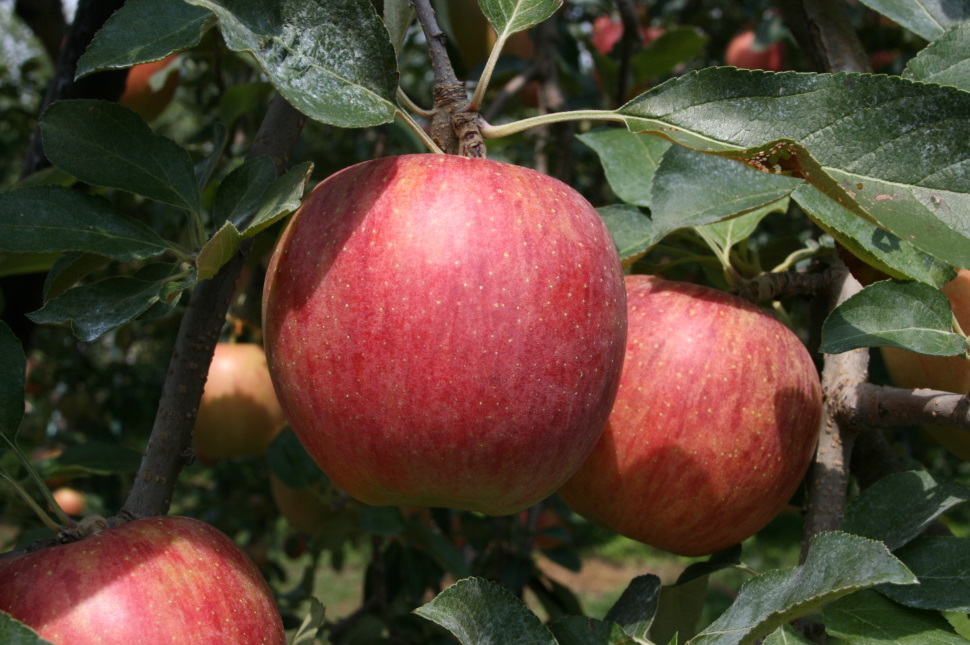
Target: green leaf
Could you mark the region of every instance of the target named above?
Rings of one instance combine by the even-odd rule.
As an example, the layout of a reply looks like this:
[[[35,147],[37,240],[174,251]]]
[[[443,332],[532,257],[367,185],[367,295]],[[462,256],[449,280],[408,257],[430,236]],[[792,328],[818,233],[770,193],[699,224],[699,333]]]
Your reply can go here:
[[[263,155],[246,161],[234,169],[222,180],[217,191],[213,209],[213,221],[218,224],[228,221],[240,228],[258,210],[269,187],[276,180],[276,166],[269,156]]]
[[[820,351],[833,354],[863,347],[897,347],[928,355],[947,356],[962,354],[968,350],[967,339],[952,331],[953,317],[948,300],[940,290],[921,282],[902,282],[886,280],[869,285],[848,299],[833,311],[823,324]]]
[[[766,174],[727,159],[701,154],[682,147],[672,147],[664,155],[654,177],[651,216],[654,226],[665,235],[678,229],[707,224],[760,209],[786,199],[802,181],[783,176]]]
[[[787,211],[789,200],[786,198],[779,201],[773,202],[746,214],[725,220],[708,224],[702,226],[708,237],[726,251],[739,242],[748,238],[756,229],[759,224],[767,215],[777,212],[783,213]]]
[[[264,194],[261,204],[242,232],[244,238],[253,237],[287,215],[299,208],[303,194],[312,172],[314,166],[310,161],[291,168],[282,176],[278,178],[272,183]]]
[[[607,620],[599,620],[582,616],[563,616],[550,623],[549,628],[559,645],[628,645],[635,642],[630,634],[626,632],[622,626]]]
[[[814,642],[802,635],[789,625],[785,625],[774,632],[765,639],[762,645],[814,645]]]
[[[309,601],[310,605],[306,616],[297,631],[289,642],[289,645],[313,645],[317,642],[316,637],[320,629],[324,625],[325,613],[325,607],[317,598],[310,596]]]
[[[89,47],[78,61],[75,80],[97,71],[130,67],[135,64],[160,60],[172,53],[193,47],[199,44],[203,35],[215,22],[212,13],[205,9],[187,4],[181,0],[127,0],[104,24],[94,37]]]
[[[967,645],[968,641],[956,634],[944,618],[938,613],[903,607],[873,591],[867,590],[845,597],[825,608],[823,613],[827,634],[853,645],[884,645],[888,643],[895,645]]]
[[[59,253],[20,253],[0,252],[0,277],[48,271],[62,255]]]
[[[94,441],[90,441],[85,443],[68,447],[56,460],[57,472],[62,472],[66,469],[76,474],[80,473],[101,475],[118,474],[127,474],[136,472],[140,466],[142,455],[137,451],[119,444]]]
[[[970,613],[970,538],[947,536],[923,536],[915,539],[897,550],[895,554],[919,579],[920,584],[903,586],[888,585],[877,587],[878,591],[900,604],[915,608]]]
[[[39,324],[70,324],[74,335],[85,341],[93,341],[110,331],[132,321],[162,299],[172,295],[171,287],[166,282],[153,280],[147,281],[132,277],[112,277],[95,283],[74,288],[50,300],[39,310],[27,315],[31,320]]]
[[[652,622],[657,610],[661,588],[661,581],[656,575],[648,574],[635,577],[607,613],[603,620],[615,623],[623,628],[629,635],[639,639],[646,639],[650,630]]]
[[[167,243],[149,227],[131,218],[117,214],[106,199],[59,186],[36,186],[14,190],[0,194],[0,249],[15,252],[59,252],[76,251],[92,253],[122,261],[127,261],[150,258],[167,252]]]
[[[196,259],[196,268],[199,280],[207,280],[216,275],[219,271],[233,256],[239,248],[243,237],[232,222],[226,221],[220,229],[207,241],[199,252]]]
[[[847,532],[879,540],[887,544],[892,551],[904,545],[918,535],[934,520],[952,507],[970,500],[970,489],[947,480],[938,480],[928,473],[919,470],[889,475],[863,491],[851,501],[846,510],[841,529]]]
[[[249,51],[256,59],[279,93],[299,111],[320,122],[343,127],[368,127],[392,121],[395,115],[398,76],[395,52],[386,28],[369,0],[329,0],[325,2],[229,0],[186,0],[192,4],[208,8],[218,16],[226,43],[233,51]]]
[[[443,591],[432,601],[414,610],[416,614],[434,622],[448,630],[464,645],[557,645],[552,633],[522,601],[497,584],[481,578],[466,578],[457,582]]]
[[[668,141],[655,136],[638,134],[619,128],[603,128],[576,137],[596,152],[599,157],[609,184],[614,193],[624,202],[639,206],[650,207],[654,174],[664,154],[671,145]]]
[[[625,268],[630,266],[645,254],[652,247],[662,239],[663,235],[658,232],[652,221],[635,206],[622,204],[602,207],[597,210],[610,232],[622,263]]]
[[[881,543],[840,532],[820,533],[814,537],[804,564],[784,570],[773,570],[751,579],[742,586],[735,601],[718,619],[690,641],[690,645],[748,645],[771,633],[784,624],[854,591],[885,583],[908,584],[916,582],[916,578]]]
[[[943,34],[909,61],[901,76],[923,82],[952,86],[965,90],[970,90],[970,57],[966,56],[970,48],[970,22],[955,26]]]
[[[228,141],[229,133],[227,127],[220,121],[213,122],[213,133],[212,137],[213,141],[212,149],[204,159],[195,164],[194,169],[197,185],[200,192],[204,191],[224,153]],[[220,98],[220,104],[225,95]]]
[[[970,8],[964,0],[934,0],[930,3],[923,0],[861,0],[863,4],[880,13],[927,40],[932,40],[940,35],[947,29],[959,23],[970,20]]]
[[[287,486],[299,489],[308,487],[321,480],[325,476],[307,452],[292,430],[288,428],[280,432],[270,445],[266,455],[267,464],[271,472],[275,475]]]
[[[45,280],[44,289],[44,300],[48,300],[62,294],[75,285],[83,278],[108,264],[110,260],[100,255],[80,253],[66,253],[50,269]]]
[[[0,434],[12,440],[16,435],[24,416],[25,408],[24,401],[25,387],[26,359],[21,342],[5,322],[0,321]]]
[[[814,186],[802,185],[793,194],[795,201],[818,225],[857,257],[891,277],[915,280],[939,287],[951,280],[954,274],[949,264],[940,261],[921,251],[892,233],[857,216],[820,192]]]
[[[361,504],[358,512],[361,529],[372,535],[388,538],[400,535],[404,530],[404,523],[399,508],[392,506],[383,506],[379,507]]]
[[[639,96],[618,110],[633,132],[654,132],[686,147],[756,163],[759,159],[747,159],[756,148],[769,162],[757,164],[768,171],[789,173],[803,178],[860,216],[865,215],[931,255],[958,266],[970,266],[970,228],[963,214],[970,211],[970,174],[957,170],[970,161],[970,94],[949,87],[920,83],[883,75],[774,73],[728,68],[709,68],[672,79]]]
[[[100,100],[76,99],[55,102],[45,110],[40,123],[45,152],[53,164],[87,183],[128,191],[196,213],[200,212],[200,197],[191,159],[187,151],[168,138],[155,134],[137,113],[116,103]]]
[[[670,73],[677,65],[691,60],[702,54],[709,38],[698,29],[693,27],[673,27],[665,30],[663,34],[656,38],[632,57],[631,64],[635,77],[640,80],[656,78]]]
[[[525,30],[542,22],[554,14],[563,5],[563,0],[479,0],[479,6],[491,25],[500,36],[507,36],[513,33]]]
[[[446,537],[440,533],[431,530],[425,523],[418,519],[405,518],[405,536],[410,540],[423,547],[440,566],[456,579],[467,577],[471,575],[469,566],[460,550]]]
[[[409,28],[415,17],[416,13],[409,0],[384,0],[383,20],[386,27],[392,44],[396,53],[399,54],[407,35]]]
[[[0,611],[0,641],[6,645],[53,645],[53,643],[42,638],[32,629],[22,623],[3,611]]]

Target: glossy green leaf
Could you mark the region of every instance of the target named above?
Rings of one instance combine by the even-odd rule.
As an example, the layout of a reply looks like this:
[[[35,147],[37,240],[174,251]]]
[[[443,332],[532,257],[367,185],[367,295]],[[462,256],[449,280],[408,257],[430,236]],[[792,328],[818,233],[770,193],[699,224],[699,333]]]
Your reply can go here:
[[[522,31],[542,22],[551,16],[562,6],[564,0],[479,0],[479,5],[492,26],[500,36]]]
[[[218,17],[226,43],[232,50],[251,52],[279,93],[299,111],[320,122],[343,127],[367,127],[389,122],[394,118],[398,83],[396,56],[386,28],[369,0],[328,0],[321,2],[250,0],[186,0],[212,11]]]
[[[814,537],[805,564],[783,570],[773,570],[751,579],[743,585],[731,606],[715,621],[690,641],[690,645],[749,645],[794,619],[811,612],[851,592],[885,583],[908,584],[916,582],[916,577],[879,542],[839,532],[820,533]]]
[[[6,323],[0,320],[0,433],[12,440],[18,431],[25,412],[24,397],[25,388],[26,358],[20,341]]]
[[[897,550],[895,554],[919,579],[920,584],[903,586],[888,585],[878,587],[878,591],[900,604],[915,608],[970,613],[970,538],[947,536],[922,536],[915,539]]]
[[[570,616],[559,617],[548,626],[554,636],[558,645],[628,645],[635,642],[631,636],[621,625],[605,620],[599,620],[582,616]]]
[[[0,611],[0,641],[6,645],[54,645],[49,641],[42,638],[33,630],[3,611]]]
[[[181,0],[127,0],[104,24],[96,34],[89,47],[77,62],[76,79],[99,70],[125,68],[135,64],[159,60],[174,52],[190,48],[200,43],[203,35],[215,22],[213,14],[206,9],[188,4]]]
[[[820,351],[833,354],[863,347],[898,347],[933,356],[950,356],[968,352],[967,338],[952,331],[953,317],[948,300],[940,290],[921,282],[902,282],[886,280],[869,285],[834,309],[823,324]]]
[[[888,643],[895,645],[967,645],[968,641],[955,633],[945,619],[938,613],[903,607],[874,591],[865,590],[843,598],[825,608],[823,613],[827,634],[853,645],[884,645]]]
[[[954,25],[970,20],[970,6],[963,0],[888,0],[860,0],[863,4],[891,19],[895,22],[928,40],[932,40]]]
[[[634,577],[618,599],[607,613],[603,620],[620,625],[627,634],[639,639],[647,639],[657,608],[661,590],[661,583],[660,578],[652,574],[647,574]]]
[[[970,21],[955,26],[943,34],[909,61],[902,75],[907,78],[923,82],[954,86],[963,90],[970,90],[970,57],[967,53],[970,49]]]
[[[608,182],[612,190],[623,202],[639,206],[650,207],[654,174],[664,154],[671,145],[668,141],[652,135],[636,134],[620,128],[603,128],[576,137],[596,152],[602,165]]]
[[[672,147],[664,155],[654,177],[651,213],[651,219],[656,227],[665,234],[681,228],[703,225],[750,212],[782,202],[802,181],[788,177],[759,172],[744,165],[722,158],[706,155],[681,147]]]
[[[265,193],[276,178],[276,167],[271,158],[264,155],[247,160],[228,174],[219,185],[213,207],[213,222],[220,226],[225,222],[231,222],[238,228],[250,219],[261,206]]]
[[[383,20],[386,27],[392,44],[396,53],[399,55],[410,26],[413,22],[416,14],[409,0],[384,0],[383,7]]]
[[[15,252],[60,252],[77,251],[97,254],[117,260],[128,261],[158,256],[168,250],[166,242],[149,227],[133,219],[116,213],[110,203],[101,197],[88,195],[72,189],[59,186],[36,186],[0,193],[0,249]]]
[[[197,213],[200,209],[200,198],[192,162],[188,152],[170,139],[154,133],[137,113],[116,103],[98,100],[74,99],[52,103],[42,115],[40,125],[46,154],[55,165],[86,183],[124,190]]]
[[[842,73],[831,75],[763,72],[730,68],[709,68],[672,79],[636,98],[618,110],[632,131],[657,133],[688,147],[728,157],[741,155],[749,164],[758,163],[767,170],[802,177],[857,214],[866,215],[929,254],[958,266],[970,266],[970,225],[963,214],[970,210],[970,173],[959,171],[970,162],[970,93],[948,87],[914,82],[897,77]]]
[[[305,190],[313,169],[313,164],[308,161],[291,168],[282,176],[276,179],[268,188],[263,197],[262,203],[253,215],[242,232],[244,238],[252,237],[299,208]]]
[[[892,551],[904,545],[918,535],[934,520],[952,507],[970,500],[970,489],[950,481],[937,479],[924,471],[912,471],[889,475],[863,491],[849,503],[840,529],[854,534],[880,540],[888,545]]]
[[[172,285],[161,281],[140,279],[133,277],[112,277],[92,284],[76,287],[50,300],[39,310],[27,315],[31,320],[40,324],[70,324],[74,335],[85,341],[93,341],[108,332],[135,319],[158,302],[172,295]]]
[[[522,601],[494,582],[480,578],[466,578],[457,582],[443,591],[432,601],[416,609],[415,613],[442,626],[455,636],[462,645],[558,645],[552,633]]]
[[[762,645],[814,645],[814,642],[804,636],[789,625],[785,625],[774,632],[765,639]]]
[[[819,192],[814,186],[802,185],[794,193],[793,197],[798,204],[818,225],[858,258],[892,277],[915,280],[939,287],[951,280],[954,274],[951,266],[932,257],[892,233],[861,218]]]
[[[597,210],[609,230],[615,244],[624,267],[628,267],[645,254],[653,246],[663,238],[649,218],[641,212],[639,208],[631,205],[621,204],[602,207]]]

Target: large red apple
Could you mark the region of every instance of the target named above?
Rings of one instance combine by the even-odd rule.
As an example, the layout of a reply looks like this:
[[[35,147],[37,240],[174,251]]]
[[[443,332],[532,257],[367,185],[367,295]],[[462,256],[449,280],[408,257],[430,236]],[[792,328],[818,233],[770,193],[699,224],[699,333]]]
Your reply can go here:
[[[924,355],[896,348],[885,348],[880,349],[889,375],[895,385],[905,388],[928,388],[962,394],[970,393],[970,361],[961,356],[941,357]],[[953,313],[962,330],[966,333],[970,332],[970,271],[961,268],[954,279],[941,288],[950,302]],[[970,433],[950,427],[926,425],[925,430],[942,445],[965,461],[970,462]]]
[[[345,169],[316,186],[293,217],[273,254],[264,290],[264,343],[277,393],[287,417],[308,452],[335,484],[361,501],[375,505],[441,506],[499,515],[515,513],[553,493],[583,461],[602,431],[616,392],[626,339],[625,297],[619,258],[603,221],[586,200],[565,184],[532,170],[487,160],[427,154],[378,159]]]
[[[812,459],[821,413],[821,389],[814,363],[797,337],[774,318],[738,297],[702,286],[639,275],[627,277],[629,329],[625,362],[617,399],[605,431],[586,462],[559,492],[564,501],[587,518],[628,537],[681,555],[700,556],[734,545],[758,531],[782,509],[801,481]]]
[[[784,45],[780,40],[762,48],[757,47],[755,43],[755,31],[747,30],[740,33],[729,42],[725,52],[725,64],[744,69],[757,69],[769,71],[782,71],[785,66],[785,54]]]
[[[287,422],[276,396],[262,347],[252,343],[218,343],[215,349],[197,416],[192,442],[201,457],[211,459],[251,456],[259,456],[265,453],[269,445]]]
[[[43,549],[24,555],[0,558],[0,608],[37,631],[43,638],[59,644],[86,645],[187,643],[220,645],[283,644],[285,640],[281,619],[270,590],[251,560],[226,536],[205,523],[185,517],[167,516],[141,519],[111,528],[77,542]]]
[[[118,102],[134,110],[140,114],[145,121],[152,121],[160,115],[171,101],[178,86],[179,76],[178,70],[174,69],[168,73],[159,89],[153,88],[151,80],[154,75],[165,70],[176,58],[176,54],[160,60],[136,65],[129,70],[126,80],[125,88]]]

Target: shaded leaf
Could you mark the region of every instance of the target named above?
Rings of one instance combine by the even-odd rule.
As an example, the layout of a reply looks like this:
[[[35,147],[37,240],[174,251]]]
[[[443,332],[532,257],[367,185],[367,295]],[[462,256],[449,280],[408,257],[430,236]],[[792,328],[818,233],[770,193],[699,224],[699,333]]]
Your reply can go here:
[[[188,4],[181,0],[127,0],[104,24],[94,37],[88,48],[78,61],[75,78],[80,78],[96,71],[129,67],[135,64],[160,60],[172,53],[193,47],[199,44],[203,35],[215,22],[213,14],[206,9]]]
[[[212,149],[206,157],[195,165],[194,169],[199,191],[203,191],[210,180],[225,150],[228,140],[228,128],[220,121],[213,122],[213,133],[212,137],[213,141]],[[231,123],[234,121],[226,121]]]
[[[83,278],[108,264],[110,260],[100,255],[80,253],[69,253],[62,256],[49,270],[45,280],[43,296],[45,301],[60,295],[75,285]]]
[[[741,588],[735,601],[718,619],[690,641],[690,645],[748,645],[769,634],[790,621],[854,591],[885,583],[908,584],[915,582],[915,577],[881,543],[840,532],[828,532],[817,535],[813,538],[805,564],[787,569],[769,571],[746,582]]]
[[[395,117],[398,76],[395,52],[385,26],[368,0],[349,0],[258,2],[250,0],[186,0],[192,4],[206,7],[218,16],[226,43],[232,50],[251,52],[280,94],[299,111],[320,122],[343,127],[367,127],[389,122]]]
[[[553,621],[549,627],[559,645],[629,645],[635,642],[622,626],[613,622],[580,616],[564,616]]]
[[[165,240],[147,226],[134,219],[117,214],[106,199],[59,186],[36,186],[14,190],[0,194],[0,249],[17,252],[57,252],[78,251],[92,253],[122,261],[144,259],[159,255],[169,250]]]
[[[641,257],[662,238],[650,219],[634,206],[622,204],[602,207],[597,210],[610,232],[624,268],[629,267]]]
[[[299,489],[307,488],[326,477],[307,452],[292,430],[287,427],[277,435],[269,446],[266,455],[267,464],[271,472],[276,476],[288,487]]]
[[[956,634],[944,618],[938,613],[903,607],[874,591],[866,590],[844,597],[825,608],[823,613],[827,634],[854,645],[882,645],[889,643],[896,645],[967,645],[968,641]]]
[[[631,64],[636,79],[652,79],[668,74],[678,65],[689,61],[702,54],[709,39],[702,31],[694,27],[677,26],[666,29],[659,37],[654,39],[632,57]]]
[[[48,271],[62,255],[58,253],[13,253],[0,251],[0,277]]]
[[[943,34],[909,61],[902,75],[907,78],[923,82],[954,86],[963,90],[970,90],[970,58],[967,54],[970,49],[970,22],[957,25]]]
[[[408,0],[384,0],[383,7],[383,20],[386,27],[392,44],[396,53],[399,54],[407,35],[409,27],[414,20],[416,13]]]
[[[802,185],[793,194],[795,201],[819,226],[861,260],[890,276],[901,279],[912,279],[939,287],[953,278],[953,272],[951,266],[928,255],[894,234],[859,217],[809,185]]]
[[[650,207],[654,174],[665,152],[671,146],[670,142],[654,136],[633,133],[619,128],[605,128],[578,135],[577,138],[596,152],[603,167],[608,183],[615,194],[623,201],[630,204],[646,207]]]
[[[20,341],[7,324],[0,319],[0,434],[12,440],[16,436],[25,412],[24,398],[25,390],[26,358]]]
[[[552,633],[522,601],[497,584],[481,578],[466,578],[457,582],[443,591],[432,601],[416,609],[415,613],[442,626],[455,636],[462,645],[557,645]]]
[[[316,642],[316,637],[321,627],[323,627],[325,618],[325,607],[317,598],[310,596],[309,601],[310,605],[306,616],[297,631],[289,642],[289,645],[314,645]]]
[[[915,539],[897,550],[895,554],[919,579],[920,584],[903,586],[885,585],[878,587],[878,591],[900,604],[915,608],[970,613],[970,538],[947,536],[923,536]]]
[[[863,491],[849,503],[841,527],[844,531],[882,541],[892,550],[896,550],[917,536],[934,520],[952,507],[970,500],[970,489],[947,480],[938,480],[928,473],[919,470],[888,475]]]
[[[626,633],[638,639],[646,639],[657,610],[661,589],[661,583],[660,578],[652,574],[637,576],[633,579],[604,617],[605,621],[615,623],[623,628]]]
[[[56,101],[43,112],[40,124],[45,153],[55,165],[86,183],[124,190],[198,213],[200,209],[200,197],[192,162],[188,152],[170,139],[154,133],[136,112],[113,102],[86,99]]]
[[[290,168],[287,172],[272,183],[264,194],[261,205],[249,221],[242,233],[244,239],[254,236],[297,209],[300,205],[302,197],[313,170],[313,164],[308,161]]]
[[[461,551],[445,536],[440,533],[433,531],[421,520],[410,518],[405,518],[405,535],[426,550],[442,568],[457,579],[468,577],[470,573],[470,569]]]
[[[231,171],[220,183],[213,207],[213,222],[220,226],[225,222],[231,222],[238,228],[244,225],[261,206],[264,196],[269,187],[276,179],[276,166],[269,156],[264,155],[249,159]]]
[[[633,132],[654,132],[687,147],[731,157],[742,151],[744,158],[760,146],[766,171],[785,173],[804,178],[857,214],[869,217],[929,254],[958,266],[970,266],[970,229],[963,214],[970,210],[970,174],[958,170],[970,162],[970,93],[942,86],[914,82],[897,77],[845,73],[829,74],[774,73],[728,68],[709,68],[672,79],[632,100],[618,110]]]
[[[929,2],[922,0],[861,0],[862,4],[890,18],[895,22],[928,40],[932,40],[940,35],[948,28],[970,19],[970,6],[963,0],[933,0]]]
[[[953,317],[948,300],[940,290],[921,282],[904,282],[885,280],[869,285],[837,307],[823,323],[820,351],[833,354],[863,347],[897,347],[928,355],[947,356],[962,354],[968,350],[967,338],[952,331]]]
[[[233,256],[239,248],[242,237],[238,230],[232,222],[226,220],[222,227],[207,241],[199,252],[196,259],[196,267],[199,280],[207,280],[216,275],[219,271]]]
[[[42,638],[33,630],[3,611],[0,611],[0,641],[6,645],[54,645],[51,642]]]
[[[564,0],[479,0],[479,6],[499,36],[506,36],[529,28],[546,20],[562,6]]]
[[[96,441],[89,441],[83,444],[69,446],[56,460],[56,466],[58,473],[68,468],[74,473],[95,474],[99,475],[135,473],[140,465],[142,456],[140,452],[119,444]]]
[[[789,625],[785,625],[774,632],[765,639],[762,645],[814,645],[814,642],[805,637]]]
[[[773,202],[746,214],[725,220],[708,224],[702,226],[707,236],[723,249],[728,250],[739,242],[749,237],[756,230],[758,225],[767,215],[777,212],[785,212],[788,207],[789,200],[786,198],[779,201]]]

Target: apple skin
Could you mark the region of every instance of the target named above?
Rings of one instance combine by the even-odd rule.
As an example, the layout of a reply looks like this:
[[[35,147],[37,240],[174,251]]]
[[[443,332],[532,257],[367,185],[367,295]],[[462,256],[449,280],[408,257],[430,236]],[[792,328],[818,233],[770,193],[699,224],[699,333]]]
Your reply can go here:
[[[779,72],[785,68],[785,52],[783,43],[778,41],[759,51],[754,49],[755,32],[751,30],[746,30],[735,36],[729,43],[725,52],[725,64],[744,69],[756,69]]]
[[[157,61],[139,64],[132,67],[128,72],[124,91],[119,99],[119,103],[134,110],[140,114],[144,120],[149,122],[155,119],[161,114],[171,101],[178,86],[179,78],[178,70],[174,70],[167,76],[163,85],[157,91],[153,91],[150,82],[152,76],[169,66],[175,60],[176,54]]]
[[[941,357],[924,355],[897,348],[881,347],[881,354],[891,379],[896,386],[906,388],[926,388],[962,394],[970,393],[970,361],[960,356]],[[941,288],[949,301],[954,315],[964,333],[970,332],[970,270],[959,269],[955,278]],[[927,425],[923,429],[948,450],[965,461],[970,462],[970,433],[951,427]]]
[[[571,508],[588,519],[625,536],[685,556],[706,555],[731,546],[756,533],[782,510],[806,473],[814,453],[822,407],[820,380],[809,354],[795,334],[765,312],[734,295],[693,284],[639,275],[627,277],[629,339],[619,393],[606,429],[586,462],[558,493]]]
[[[594,47],[600,55],[608,55],[623,36],[624,28],[622,22],[608,15],[602,15],[595,19],[592,26],[592,36],[591,41]],[[641,25],[639,29],[641,44],[645,46],[663,35],[665,30],[658,28],[649,28]]]
[[[236,457],[249,457],[263,455],[272,441],[287,422],[277,399],[264,352],[260,345],[251,343],[218,343],[215,349],[197,416],[193,438],[193,444],[201,458],[208,460]]]
[[[112,645],[178,643],[209,644],[285,644],[283,625],[271,592],[253,562],[227,536],[205,523],[185,517],[165,516],[139,519],[107,530],[77,542],[51,547],[19,556],[0,558],[0,608],[34,629],[44,638],[56,643]]]
[[[375,505],[436,506],[500,515],[516,513],[553,493],[583,461],[603,429],[618,386],[626,335],[625,294],[617,251],[600,217],[585,199],[565,184],[532,170],[493,161],[438,154],[422,154],[372,160],[340,171],[317,186],[305,199],[277,244],[266,278],[263,312],[264,344],[277,394],[289,421],[308,453],[337,486],[364,503]]]

